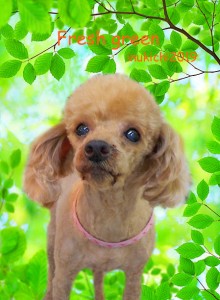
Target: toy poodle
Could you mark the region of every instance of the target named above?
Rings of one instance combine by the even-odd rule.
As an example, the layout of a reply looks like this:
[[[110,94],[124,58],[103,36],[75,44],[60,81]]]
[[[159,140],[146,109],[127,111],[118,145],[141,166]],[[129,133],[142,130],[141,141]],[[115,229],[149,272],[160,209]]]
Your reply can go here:
[[[125,76],[118,74],[114,75],[96,75],[77,88],[67,101],[62,121],[34,141],[25,173],[24,188],[29,197],[50,210],[51,220],[48,229],[48,248],[49,270],[46,300],[69,300],[73,280],[81,269],[90,268],[94,273],[95,300],[104,300],[103,285],[103,277],[106,272],[115,269],[122,269],[126,275],[126,284],[123,300],[138,300],[140,296],[142,271],[153,250],[155,233],[154,229],[153,212],[155,206],[172,207],[184,201],[190,187],[190,177],[183,149],[183,144],[178,134],[165,122],[155,101],[148,91],[138,83]]]

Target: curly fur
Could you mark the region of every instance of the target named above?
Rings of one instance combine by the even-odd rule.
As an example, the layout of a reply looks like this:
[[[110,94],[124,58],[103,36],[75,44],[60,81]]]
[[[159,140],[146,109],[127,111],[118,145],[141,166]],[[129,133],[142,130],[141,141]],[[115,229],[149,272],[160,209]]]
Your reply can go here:
[[[96,300],[104,300],[102,285],[104,273],[113,269],[121,269],[125,271],[127,279],[123,300],[137,300],[140,296],[140,280],[143,268],[154,247],[154,228],[151,229],[145,237],[135,244],[123,248],[109,249],[95,245],[82,236],[73,223],[72,216],[72,209],[77,197],[77,213],[82,224],[91,234],[100,239],[110,242],[116,242],[128,239],[140,232],[148,220],[155,206],[172,207],[184,201],[189,189],[190,177],[183,149],[183,144],[178,134],[165,122],[155,101],[145,88],[125,76],[119,75],[100,75],[92,78],[76,89],[72,96],[67,101],[63,120],[34,141],[24,176],[24,188],[29,197],[46,207],[50,208],[51,214],[51,221],[48,228],[48,242],[49,276],[47,293],[45,299],[50,300],[68,300],[73,280],[80,270],[87,267],[93,269]],[[90,160],[85,149],[89,142],[102,140],[109,145],[107,159],[98,163]],[[140,141],[133,143],[125,137],[124,132],[130,128],[135,128],[141,135]],[[83,136],[78,136],[75,129],[82,123],[88,126],[89,132]]]

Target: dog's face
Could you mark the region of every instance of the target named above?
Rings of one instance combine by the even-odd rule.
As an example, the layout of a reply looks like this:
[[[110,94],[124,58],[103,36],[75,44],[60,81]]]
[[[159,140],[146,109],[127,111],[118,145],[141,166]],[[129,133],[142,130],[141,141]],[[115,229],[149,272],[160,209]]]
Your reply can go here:
[[[125,76],[119,75],[100,75],[92,78],[78,88],[69,99],[66,106],[63,120],[34,141],[26,170],[24,187],[29,196],[46,206],[52,203],[58,198],[61,191],[58,180],[77,170],[83,180],[91,186],[104,191],[114,186],[116,190],[138,193],[153,206],[160,205],[167,207],[171,207],[184,200],[188,192],[190,184],[190,176],[183,149],[183,144],[181,138],[163,119],[156,103],[144,87]]]
[[[114,76],[98,76],[94,77],[78,88],[70,98],[67,104],[65,112],[65,121],[69,140],[74,150],[74,166],[84,180],[103,189],[116,184],[123,184],[128,177],[134,175],[137,168],[140,169],[140,165],[146,156],[151,153],[159,136],[162,120],[158,107],[150,95],[142,86],[126,77],[118,75]]]

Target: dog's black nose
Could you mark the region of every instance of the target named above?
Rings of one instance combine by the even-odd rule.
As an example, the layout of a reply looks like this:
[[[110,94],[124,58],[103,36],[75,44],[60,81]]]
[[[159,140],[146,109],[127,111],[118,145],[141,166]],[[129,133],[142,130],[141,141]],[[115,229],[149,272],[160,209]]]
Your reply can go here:
[[[104,141],[100,140],[93,140],[86,144],[85,149],[85,154],[86,156],[90,161],[98,163],[103,161],[107,159],[110,153],[110,148],[109,144]]]

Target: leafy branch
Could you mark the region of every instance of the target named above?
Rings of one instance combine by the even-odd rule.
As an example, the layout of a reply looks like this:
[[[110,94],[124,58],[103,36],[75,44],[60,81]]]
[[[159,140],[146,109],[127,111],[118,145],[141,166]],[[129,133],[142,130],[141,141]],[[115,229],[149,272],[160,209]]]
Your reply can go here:
[[[112,38],[111,34],[119,27],[116,37],[125,36],[132,37],[135,33],[137,38],[136,41],[126,40],[116,49],[108,45],[98,44],[94,46],[88,44],[90,50],[97,55],[88,62],[86,71],[93,72],[114,73],[116,70],[116,64],[114,60],[118,54],[124,52],[125,62],[129,61],[128,57],[130,53],[136,55],[143,52],[142,48],[140,50],[138,44],[143,44],[142,41],[134,31],[127,17],[134,17],[146,20],[147,27],[146,28],[149,37],[158,36],[158,44],[154,43],[150,44],[146,53],[153,56],[155,52],[166,53],[167,52],[174,53],[177,59],[173,65],[160,62],[153,65],[147,65],[145,71],[136,67],[137,63],[134,63],[134,71],[136,75],[132,78],[141,82],[154,83],[155,87],[151,87],[151,91],[155,96],[158,103],[162,102],[165,94],[169,88],[169,84],[201,75],[219,73],[220,70],[204,70],[198,67],[190,60],[184,57],[186,51],[195,51],[198,47],[210,56],[215,61],[216,65],[220,65],[220,59],[215,51],[218,45],[214,34],[220,35],[214,26],[217,26],[216,17],[218,10],[216,1],[212,0],[213,6],[212,14],[207,15],[199,0],[195,0],[196,6],[192,0],[186,5],[191,5],[205,20],[204,25],[208,26],[212,45],[208,46],[203,42],[184,28],[177,26],[182,22],[174,20],[170,10],[177,10],[178,16],[178,7],[182,5],[182,1],[177,1],[173,3],[167,4],[166,0],[159,1],[154,8],[148,7],[147,12],[141,10],[141,6],[145,8],[145,2],[135,2],[131,0],[127,0],[122,3],[119,1],[116,2],[116,9],[110,1],[102,2],[99,0],[95,0],[88,6],[83,8],[84,12],[82,15],[76,14],[78,3],[72,7],[68,0],[65,3],[60,1],[58,6],[58,10],[54,11],[48,4],[47,8],[40,4],[41,8],[35,15],[34,11],[38,9],[32,1],[28,4],[20,4],[17,9],[13,10],[12,14],[18,13],[21,19],[15,27],[15,30],[22,30],[26,32],[32,32],[35,37],[38,29],[39,40],[51,28],[51,16],[56,15],[57,17],[54,22],[59,21],[63,26],[68,25],[68,28],[61,38],[66,36],[72,28],[78,27],[82,28],[86,28],[92,32],[103,29],[108,32],[107,37]],[[28,63],[24,68],[23,75],[24,79],[31,85],[36,78],[36,76],[44,74],[49,70],[54,77],[58,80],[65,74],[65,65],[63,58],[71,58],[76,54],[70,49],[66,48],[57,50],[58,41],[36,54],[28,57],[28,52],[26,48],[20,41],[23,37],[13,37],[13,30],[10,25],[6,25],[6,27],[0,30],[5,40],[6,50],[17,60],[13,60],[3,63],[0,67],[0,77],[8,78],[16,75],[23,63]],[[183,62],[198,72],[192,74],[184,72],[179,62]],[[166,37],[164,33],[167,30],[171,30],[170,39],[171,44],[162,45]],[[187,39],[181,47],[183,37]],[[180,77],[178,73],[183,73],[185,76]],[[48,39],[50,35],[48,34],[43,40]],[[46,53],[53,48],[53,53]],[[35,59],[33,66],[30,62]],[[160,83],[157,80],[165,80]],[[7,26],[7,37],[5,34]],[[116,16],[116,18],[111,18],[111,16]],[[32,22],[31,17],[35,17]],[[148,50],[152,48],[152,53]],[[177,74],[177,79],[173,76]],[[182,50],[183,55],[179,54]],[[188,6],[187,11],[191,8]],[[91,17],[95,18],[90,21]],[[152,78],[156,78],[155,82]]]

